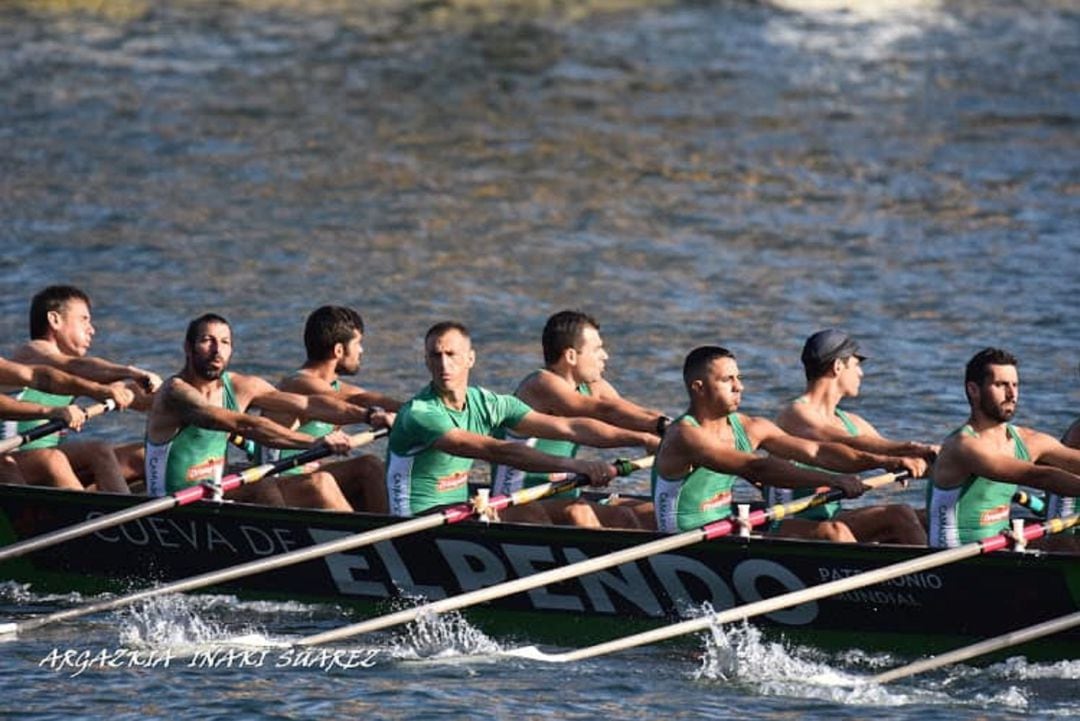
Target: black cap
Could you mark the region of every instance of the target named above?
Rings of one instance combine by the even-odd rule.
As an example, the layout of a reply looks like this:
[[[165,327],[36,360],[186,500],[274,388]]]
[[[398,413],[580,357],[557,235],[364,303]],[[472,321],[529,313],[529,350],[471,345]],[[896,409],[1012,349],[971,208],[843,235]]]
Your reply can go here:
[[[863,361],[866,357],[860,351],[858,343],[844,332],[836,329],[828,329],[817,332],[808,338],[803,349],[801,359],[805,367],[820,367],[830,363],[836,359],[844,359],[854,356]]]

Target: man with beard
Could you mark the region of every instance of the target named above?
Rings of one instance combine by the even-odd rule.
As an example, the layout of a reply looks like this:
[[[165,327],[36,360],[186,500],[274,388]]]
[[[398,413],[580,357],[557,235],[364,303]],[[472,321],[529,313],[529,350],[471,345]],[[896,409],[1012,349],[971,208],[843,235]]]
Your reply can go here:
[[[371,416],[368,409],[331,396],[306,396],[279,391],[262,378],[227,371],[233,348],[230,325],[223,317],[207,313],[189,323],[184,344],[186,363],[180,373],[168,379],[157,394],[148,416],[146,436],[146,472],[148,493],[157,496],[173,493],[188,486],[220,480],[224,467],[229,434],[235,434],[272,448],[305,449],[320,441],[338,454],[349,451],[349,439],[341,430],[329,432],[320,440],[309,434],[292,430],[267,418],[245,413],[251,407],[339,424],[366,422]],[[264,480],[248,488],[238,489],[232,497],[272,505],[291,505],[346,511],[352,510],[332,476],[321,472],[308,475]]]
[[[95,383],[113,385],[134,399],[121,405],[145,411],[150,405],[150,395],[161,383],[160,377],[150,371],[87,355],[96,330],[91,321],[91,300],[85,292],[72,286],[56,285],[44,288],[32,298],[29,315],[30,341],[15,349],[12,360],[24,364],[49,366]],[[58,433],[26,445],[14,456],[20,473],[27,483],[73,488],[93,485],[97,490],[128,494],[128,482],[137,479],[142,474],[142,446],[138,443],[115,446],[98,441],[82,440],[62,443]],[[28,386],[20,388],[8,386],[0,389],[21,400],[53,406],[65,406],[71,403],[71,395],[43,392]],[[20,432],[28,426],[23,425],[15,431]]]
[[[328,305],[312,311],[305,324],[304,337],[306,360],[303,365],[278,383],[278,390],[307,396],[316,395],[338,396],[351,403],[368,407],[371,412],[371,423],[378,425],[392,425],[394,412],[399,408],[400,402],[388,396],[342,381],[340,375],[355,376],[359,371],[363,354],[364,323],[358,312],[349,307]],[[388,510],[384,477],[385,471],[383,461],[373,454],[365,454],[344,461],[322,466],[320,470],[333,476],[354,509],[385,514]],[[322,437],[335,429],[334,425],[306,415],[270,411],[263,415],[283,425],[316,437]],[[262,447],[262,461],[269,462],[297,453]],[[303,469],[294,469],[283,475],[300,475]]]
[[[1008,528],[1010,504],[1018,485],[1030,486],[1065,496],[1080,496],[1080,450],[1067,447],[1050,435],[1009,423],[1016,410],[1019,392],[1018,362],[1015,357],[1001,349],[987,348],[974,355],[965,368],[965,390],[971,413],[965,425],[945,439],[935,464],[927,502],[930,546],[955,547],[997,534]],[[1044,545],[1050,549],[1061,543],[1061,539],[1049,538]]]

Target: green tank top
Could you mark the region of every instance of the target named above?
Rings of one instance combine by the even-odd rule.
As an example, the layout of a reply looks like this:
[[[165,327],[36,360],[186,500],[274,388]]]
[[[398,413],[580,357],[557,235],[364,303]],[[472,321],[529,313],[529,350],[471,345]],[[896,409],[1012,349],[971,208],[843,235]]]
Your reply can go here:
[[[507,494],[512,493],[524,487],[531,487],[549,482],[551,478],[550,474],[534,472],[527,472],[497,464],[492,466],[492,491],[497,494]],[[572,441],[521,437],[508,430],[500,428],[493,434],[496,438],[521,442],[542,452],[561,457],[575,458],[580,446]],[[550,498],[578,498],[582,490],[578,488],[550,496]],[[577,393],[587,396],[591,396],[591,391],[587,383],[580,383],[576,388]],[[543,370],[536,370],[523,380],[523,385]]]
[[[159,496],[167,495],[197,484],[221,478],[224,468],[229,433],[190,425],[181,428],[173,438],[164,443],[156,444],[146,440],[146,459],[145,463],[147,491],[150,495]],[[223,387],[222,407],[228,410],[240,411],[229,373],[224,371],[221,376]]]
[[[1009,525],[1010,505],[1018,484],[1003,482],[972,474],[960,486],[944,489],[937,486],[932,480],[927,486],[927,500],[930,546],[955,546],[995,535],[1007,529]],[[1014,425],[1006,424],[1006,431],[1014,446],[1014,457],[1019,460],[1030,461],[1030,454]],[[979,437],[972,427],[966,424],[952,433],[949,437],[962,433],[971,437]]]
[[[301,433],[305,433],[316,438],[321,438],[337,428],[333,423],[311,419],[298,426],[296,430]],[[274,462],[304,452],[297,449],[279,449],[261,448],[261,456],[262,462]],[[280,475],[300,475],[306,473],[302,467],[298,467],[285,471]],[[336,379],[330,383],[335,392],[340,390],[340,381]]]
[[[731,516],[732,490],[738,475],[720,473],[704,467],[694,468],[683,478],[668,478],[661,476],[654,464],[652,472],[652,492],[660,531],[672,533],[695,529],[711,522]],[[736,449],[748,453],[753,452],[753,446],[737,413],[727,415],[727,421],[732,430]],[[684,418],[691,426],[701,427],[696,418],[688,413],[676,419],[672,424],[682,422]]]
[[[74,401],[74,396],[53,394],[32,388],[26,387],[13,396],[16,400],[51,407],[62,407],[70,405]],[[15,437],[49,421],[42,419],[35,419],[5,423],[3,437]],[[48,435],[21,446],[17,451],[23,451],[57,447],[66,431]]]
[[[802,488],[788,489],[769,487],[766,492],[766,502],[770,505],[784,504],[815,494],[817,489],[808,487]],[[829,520],[838,514],[841,509],[841,501],[835,501],[807,509],[795,515],[794,517],[817,521]],[[834,412],[836,416],[841,422],[848,434],[852,437],[858,436],[858,428],[849,416],[841,408],[836,408]],[[795,462],[797,466],[812,470],[835,474],[837,472],[807,464]],[[805,397],[801,397],[794,402],[805,404],[807,401]],[[779,524],[778,522],[770,526],[775,529]]]

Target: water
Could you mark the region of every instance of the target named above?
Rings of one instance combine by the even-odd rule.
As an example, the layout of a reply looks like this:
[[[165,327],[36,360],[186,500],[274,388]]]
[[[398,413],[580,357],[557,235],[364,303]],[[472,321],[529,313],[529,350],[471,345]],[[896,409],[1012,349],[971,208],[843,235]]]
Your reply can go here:
[[[369,2],[24,2],[0,4],[0,339],[7,348],[24,338],[28,296],[48,282],[76,282],[95,297],[96,353],[168,373],[180,367],[182,329],[195,314],[214,309],[234,321],[237,369],[274,377],[300,363],[302,318],[324,301],[356,305],[367,320],[364,383],[406,397],[424,383],[420,338],[430,323],[451,316],[471,325],[479,355],[475,381],[506,391],[539,362],[539,331],[550,312],[572,305],[597,314],[612,356],[609,376],[626,395],[674,414],[683,406],[679,364],[693,345],[719,342],[735,350],[747,381],[746,410],[766,415],[802,388],[798,353],[807,334],[833,324],[855,333],[872,357],[856,408],[887,435],[937,441],[965,416],[960,369],[979,347],[1001,344],[1020,356],[1023,387],[1019,422],[1059,435],[1077,414],[1080,320],[1065,302],[1078,292],[1080,215],[1077,211],[1080,24],[1074,4],[1063,2],[648,2],[644,0]],[[419,664],[409,660],[410,640],[381,642],[375,668],[325,672],[303,668],[90,670],[75,678],[36,665],[55,647],[114,648],[139,640],[164,647],[219,640],[252,628],[272,638],[330,628],[341,619],[337,609],[251,606],[227,600],[166,614],[160,636],[131,636],[138,623],[123,615],[86,620],[4,645],[0,658],[8,714],[39,718],[175,716],[198,704],[205,717],[374,715],[392,717],[673,717],[742,715],[752,718],[1002,718],[1075,714],[1076,664],[963,667],[882,689],[858,690],[805,678],[870,673],[901,661],[827,658],[750,639],[735,673],[716,654],[650,649],[555,671],[518,661]],[[1,597],[6,615],[44,611],[78,600],[43,598],[28,590]],[[102,417],[91,433],[119,441],[142,435],[138,415]],[[476,640],[455,626],[449,649],[472,655]],[[894,495],[917,502],[920,487]]]

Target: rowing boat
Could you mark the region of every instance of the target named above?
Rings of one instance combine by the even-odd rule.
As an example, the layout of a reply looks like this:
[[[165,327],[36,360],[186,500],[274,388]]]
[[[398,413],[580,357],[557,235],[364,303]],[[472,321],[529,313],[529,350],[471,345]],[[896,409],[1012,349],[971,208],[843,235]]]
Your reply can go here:
[[[841,578],[931,552],[927,549],[760,538],[722,538],[498,600],[466,613],[484,631],[531,642],[578,644],[602,640],[697,613],[705,602],[717,610]],[[755,622],[775,635],[829,649],[883,650],[910,656],[942,651],[1075,611],[1080,605],[1080,566],[1075,555],[1001,551],[773,613]],[[363,616],[386,612],[407,602],[440,599],[656,539],[653,533],[467,522],[437,528],[241,579],[210,590],[244,597],[287,599],[352,607]],[[129,591],[261,558],[398,522],[393,517],[200,501],[13,559],[0,565],[0,578],[29,583],[34,591],[94,593]],[[8,544],[145,502],[145,498],[0,484],[0,544]],[[1039,661],[1080,657],[1080,630],[1075,628],[1010,651]]]

